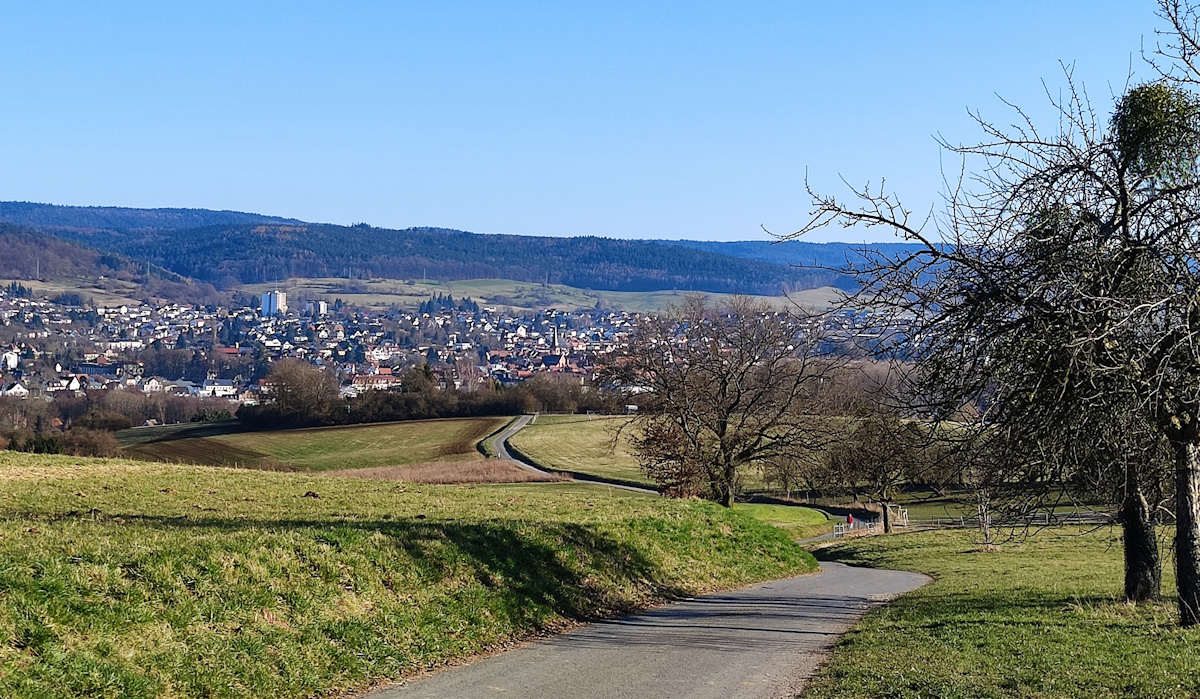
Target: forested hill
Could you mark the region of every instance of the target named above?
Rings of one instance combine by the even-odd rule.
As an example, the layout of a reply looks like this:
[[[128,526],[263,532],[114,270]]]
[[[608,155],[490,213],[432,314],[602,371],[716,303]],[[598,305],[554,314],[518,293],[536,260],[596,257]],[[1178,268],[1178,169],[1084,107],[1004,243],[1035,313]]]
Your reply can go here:
[[[360,225],[349,227],[318,224],[288,225],[223,225],[180,230],[121,230],[61,231],[57,233],[94,247],[149,261],[183,275],[214,283],[220,288],[298,277],[394,278],[452,280],[479,278],[501,278],[519,281],[554,283],[599,290],[647,291],[669,289],[767,294],[832,284],[837,276],[823,271],[797,269],[764,261],[732,257],[703,250],[650,242],[589,237],[561,238],[477,234],[439,228],[383,229]]]
[[[864,248],[890,256],[900,253],[921,249],[922,245],[909,243],[870,243],[864,244],[835,242],[827,243],[816,243],[804,241],[773,242],[769,241],[739,241],[727,242],[680,240],[659,240],[654,242],[679,246],[742,258],[753,259],[781,264],[838,269],[861,258],[859,251]]]
[[[0,202],[0,221],[18,225],[48,230],[149,229],[177,229],[219,225],[254,224],[275,223],[279,224],[302,223],[298,220],[248,213],[199,209],[177,209],[169,208],[143,209],[119,207],[91,207],[65,206],[24,202]]]
[[[136,286],[135,296],[146,299],[154,298],[193,303],[217,302],[223,298],[210,284],[196,282],[164,269],[131,260],[122,255],[95,250],[76,243],[43,233],[0,222],[0,280],[86,280],[96,283],[101,277],[114,282],[128,282]]]

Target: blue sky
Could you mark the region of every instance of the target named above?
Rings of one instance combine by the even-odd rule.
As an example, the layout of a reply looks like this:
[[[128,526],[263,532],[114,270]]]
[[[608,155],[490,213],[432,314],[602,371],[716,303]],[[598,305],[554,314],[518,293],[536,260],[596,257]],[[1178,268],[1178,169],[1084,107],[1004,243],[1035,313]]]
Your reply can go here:
[[[764,238],[760,224],[781,233],[801,225],[809,208],[803,178],[828,191],[882,177],[917,211],[933,206],[941,187],[941,157],[934,134],[964,142],[976,138],[967,107],[1004,122],[1008,117],[996,94],[1026,107],[1044,122],[1051,120],[1042,81],[1054,92],[1064,85],[1059,61],[1072,62],[1097,106],[1105,110],[1129,77],[1149,78],[1137,54],[1159,25],[1153,1],[955,2],[420,2],[243,2],[0,2],[0,199],[70,204],[233,209],[337,223],[365,222],[385,227],[442,226],[479,232],[727,240]],[[864,235],[832,230],[820,239],[862,239]]]

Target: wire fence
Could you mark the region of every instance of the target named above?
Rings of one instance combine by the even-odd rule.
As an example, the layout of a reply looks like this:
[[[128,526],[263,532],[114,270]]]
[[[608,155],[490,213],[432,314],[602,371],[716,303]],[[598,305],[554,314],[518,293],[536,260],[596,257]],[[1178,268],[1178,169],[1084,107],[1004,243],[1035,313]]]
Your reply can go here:
[[[1074,512],[1065,514],[1045,512],[1018,517],[993,518],[988,521],[989,527],[995,527],[1086,526],[1092,526],[1112,524],[1116,521],[1116,515],[1111,513],[1095,512]],[[893,520],[892,525],[893,529],[906,531],[944,529],[978,529],[980,525],[980,516],[953,516],[922,519],[905,518]],[[834,536],[839,537],[855,534],[871,534],[882,530],[881,520],[856,520],[851,523],[840,522],[834,525]]]

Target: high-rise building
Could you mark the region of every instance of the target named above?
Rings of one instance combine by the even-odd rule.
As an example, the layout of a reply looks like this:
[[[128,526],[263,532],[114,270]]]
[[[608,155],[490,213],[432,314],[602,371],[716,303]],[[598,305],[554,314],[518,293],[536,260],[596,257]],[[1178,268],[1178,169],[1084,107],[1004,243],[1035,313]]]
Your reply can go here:
[[[267,317],[286,314],[288,309],[286,297],[286,293],[277,290],[261,294],[261,316]]]

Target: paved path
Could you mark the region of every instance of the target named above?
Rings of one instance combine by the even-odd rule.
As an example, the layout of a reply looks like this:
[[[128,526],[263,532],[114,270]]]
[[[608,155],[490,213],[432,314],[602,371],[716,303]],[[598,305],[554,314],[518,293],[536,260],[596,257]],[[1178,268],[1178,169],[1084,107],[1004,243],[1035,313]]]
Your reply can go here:
[[[509,461],[526,470],[543,475],[551,475],[523,458],[512,453],[508,447],[508,440],[532,421],[535,415],[524,415],[515,421],[494,440],[498,458]],[[582,475],[572,477],[578,482],[598,484],[627,491],[653,495],[660,495],[658,491],[647,488],[642,488],[609,482],[601,478],[593,478]]]
[[[546,476],[550,474],[515,456],[508,450],[508,440],[519,431],[528,425],[534,416],[530,415],[523,415],[509,425],[507,429],[494,440],[498,458],[514,463],[519,467],[532,472]]]
[[[825,562],[821,573],[765,583],[740,590],[703,596],[609,622],[602,622],[403,685],[370,694],[362,699],[473,699],[483,697],[507,697],[537,699],[775,699],[794,696],[828,654],[830,647],[871,607],[929,582],[925,576],[905,572],[856,568]]]

